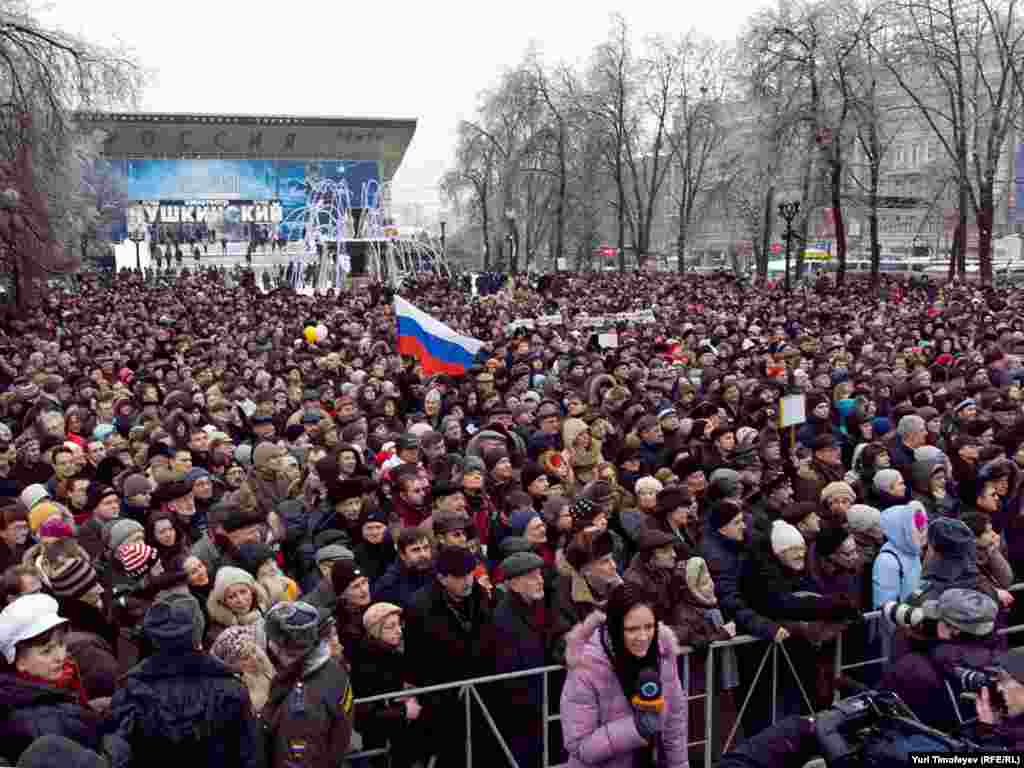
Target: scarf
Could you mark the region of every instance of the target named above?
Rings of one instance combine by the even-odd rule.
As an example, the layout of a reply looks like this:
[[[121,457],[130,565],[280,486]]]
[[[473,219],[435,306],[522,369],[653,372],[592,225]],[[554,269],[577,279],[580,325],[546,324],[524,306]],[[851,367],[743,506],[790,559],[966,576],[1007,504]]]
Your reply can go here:
[[[78,667],[72,659],[68,658],[64,663],[60,676],[55,680],[46,679],[18,672],[16,677],[29,683],[56,688],[68,692],[82,707],[88,707],[88,697],[82,683]]]

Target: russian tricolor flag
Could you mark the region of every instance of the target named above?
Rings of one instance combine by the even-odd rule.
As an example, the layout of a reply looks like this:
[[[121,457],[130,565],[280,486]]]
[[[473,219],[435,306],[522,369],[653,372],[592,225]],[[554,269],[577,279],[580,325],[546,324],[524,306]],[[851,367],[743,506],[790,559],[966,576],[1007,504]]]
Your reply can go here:
[[[456,376],[464,374],[473,364],[477,354],[484,343],[479,340],[461,335],[400,297],[396,295],[394,307],[398,323],[398,349],[401,354],[417,358],[428,376],[443,373]]]

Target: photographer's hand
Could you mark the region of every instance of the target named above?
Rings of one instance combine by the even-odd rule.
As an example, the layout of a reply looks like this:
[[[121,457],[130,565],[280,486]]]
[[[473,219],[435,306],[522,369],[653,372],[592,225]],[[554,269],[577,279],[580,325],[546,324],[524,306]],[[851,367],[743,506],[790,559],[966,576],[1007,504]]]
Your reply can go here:
[[[999,717],[993,708],[991,702],[987,685],[978,694],[975,699],[977,716],[980,721],[989,725],[993,725],[999,722]]]

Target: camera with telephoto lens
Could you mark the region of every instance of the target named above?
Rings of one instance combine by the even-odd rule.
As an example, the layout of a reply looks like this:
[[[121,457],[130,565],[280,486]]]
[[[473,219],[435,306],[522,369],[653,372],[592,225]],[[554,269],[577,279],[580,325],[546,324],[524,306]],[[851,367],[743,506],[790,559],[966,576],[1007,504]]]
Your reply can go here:
[[[922,606],[913,606],[909,604],[892,601],[884,603],[881,608],[882,615],[890,622],[900,628],[921,634],[936,636],[938,620],[937,601],[926,601]]]
[[[987,689],[989,694],[989,700],[993,709],[1003,714],[1007,713],[1007,703],[1004,696],[997,686],[1000,678],[1000,669],[996,667],[988,667],[981,669],[957,666],[952,669],[952,677],[960,686],[963,692],[968,693],[980,694],[982,690]]]

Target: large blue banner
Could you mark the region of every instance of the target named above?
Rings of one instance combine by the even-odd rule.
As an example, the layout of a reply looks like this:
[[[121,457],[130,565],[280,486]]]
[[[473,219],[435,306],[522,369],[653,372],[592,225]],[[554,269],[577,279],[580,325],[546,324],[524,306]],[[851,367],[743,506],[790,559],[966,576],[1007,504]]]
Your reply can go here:
[[[308,162],[263,160],[213,159],[144,159],[126,161],[124,167],[128,198],[134,200],[185,200],[189,199],[224,200],[280,200],[287,209],[305,205],[307,194],[320,180],[346,181],[352,198],[352,207],[361,207],[363,184],[380,180],[376,161],[349,161],[343,160]]]
[[[109,165],[129,202],[129,209],[118,220],[114,239],[123,239],[124,233],[142,226],[169,225],[172,231],[188,233],[197,229],[211,229],[230,239],[249,239],[258,230],[294,239],[302,237],[311,195],[318,190],[334,195],[336,187],[326,190],[321,184],[325,181],[346,183],[349,195],[345,208],[375,207],[380,180],[377,161],[318,161],[214,159],[153,159],[111,161]],[[317,208],[335,207],[334,201],[320,197]],[[364,190],[370,192],[364,201]]]

